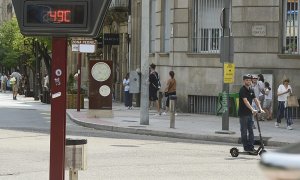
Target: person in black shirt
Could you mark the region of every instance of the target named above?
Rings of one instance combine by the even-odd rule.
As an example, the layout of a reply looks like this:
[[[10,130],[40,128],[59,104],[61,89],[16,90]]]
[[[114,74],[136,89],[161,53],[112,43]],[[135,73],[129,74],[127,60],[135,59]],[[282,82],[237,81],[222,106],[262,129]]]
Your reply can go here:
[[[254,138],[253,127],[252,129],[253,124],[252,115],[254,115],[258,112],[250,105],[253,99],[258,108],[262,113],[264,112],[261,107],[259,102],[254,93],[254,91],[251,87],[251,85],[252,75],[248,74],[243,76],[244,85],[241,88],[239,92],[239,109],[238,114],[239,112],[240,122],[241,138],[244,149],[246,151],[250,152],[255,151],[254,146]]]
[[[159,77],[158,73],[155,71],[156,65],[152,63],[150,66],[149,83],[149,107],[151,102],[156,102],[157,112],[158,113],[154,116],[161,115],[159,103],[157,93],[160,87],[159,78]]]

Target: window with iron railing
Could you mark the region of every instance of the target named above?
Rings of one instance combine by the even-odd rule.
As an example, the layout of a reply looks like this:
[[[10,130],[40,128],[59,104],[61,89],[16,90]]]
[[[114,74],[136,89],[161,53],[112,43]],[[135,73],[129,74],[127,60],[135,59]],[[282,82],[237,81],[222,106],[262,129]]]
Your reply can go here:
[[[154,53],[155,51],[155,47],[156,31],[156,8],[155,10],[156,4],[156,0],[151,0],[150,3],[150,53]]]
[[[220,41],[222,33],[222,29],[220,23],[220,16],[222,9],[224,6],[224,0],[193,0],[193,4],[192,9],[193,12],[192,17],[192,26],[191,47],[191,51],[195,53],[220,53]]]
[[[171,0],[164,0],[163,3],[164,3],[163,18],[163,26],[162,35],[163,39],[162,44],[163,42],[162,49],[163,47],[162,52],[170,52],[170,46],[171,28]]]
[[[284,26],[283,31],[283,49],[285,54],[300,54],[300,45],[299,38],[300,30],[298,21],[299,17],[298,8],[299,10],[299,5],[298,0],[284,0],[283,7],[284,11],[283,16],[283,21]]]

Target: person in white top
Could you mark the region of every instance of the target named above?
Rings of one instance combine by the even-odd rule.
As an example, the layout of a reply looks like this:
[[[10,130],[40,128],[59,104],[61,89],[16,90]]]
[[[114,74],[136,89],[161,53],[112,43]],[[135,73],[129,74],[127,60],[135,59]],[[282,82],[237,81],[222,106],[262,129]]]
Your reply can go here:
[[[264,79],[264,76],[261,74],[256,75],[258,76],[258,83],[259,93],[259,97],[258,95],[261,104],[263,103],[264,99],[264,94],[265,86],[264,81],[265,83]]]
[[[267,117],[266,116],[267,120],[272,120],[272,103],[273,105],[272,101],[273,95],[272,91],[270,87],[270,84],[267,82],[264,83],[265,87],[264,92],[265,92],[263,104],[263,108],[266,113]]]
[[[125,97],[125,105],[128,109],[132,109],[132,95],[129,90],[130,88],[129,84],[130,82],[129,78],[129,74],[128,72],[123,80],[123,82]]]
[[[289,84],[289,79],[285,79],[284,81],[283,79],[283,84],[279,85],[277,92],[278,100],[277,120],[277,122],[275,123],[275,127],[279,127],[282,118],[285,117],[287,121],[287,128],[288,130],[292,130],[293,129],[291,125],[293,124],[293,122],[291,116],[291,111],[289,107],[286,107],[287,97],[292,93],[292,89],[290,85]]]

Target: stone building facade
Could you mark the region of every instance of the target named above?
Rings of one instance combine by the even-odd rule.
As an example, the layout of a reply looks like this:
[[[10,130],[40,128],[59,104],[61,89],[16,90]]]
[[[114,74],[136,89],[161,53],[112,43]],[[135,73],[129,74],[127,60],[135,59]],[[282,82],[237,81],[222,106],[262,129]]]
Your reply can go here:
[[[212,114],[216,112],[217,99],[220,92],[222,92],[223,76],[223,65],[220,61],[220,38],[222,34],[222,30],[220,22],[220,15],[225,2],[222,0],[167,0],[163,1],[157,0],[132,0],[132,18],[131,59],[132,67],[136,68],[139,67],[141,47],[142,42],[140,40],[143,35],[141,31],[141,23],[142,9],[141,3],[149,3],[149,27],[150,31],[149,56],[149,64],[153,63],[157,64],[157,69],[161,78],[161,82],[165,85],[168,78],[168,72],[173,69],[177,83],[178,110],[183,112],[206,113]],[[265,74],[272,83],[273,94],[276,94],[277,87],[285,77],[289,78],[295,94],[299,96],[300,84],[298,77],[300,73],[300,68],[298,14],[298,9],[299,5],[298,0],[231,0],[231,14],[230,21],[231,31],[234,41],[234,55],[233,62],[235,65],[235,74],[234,83],[230,84],[230,93],[237,93],[242,84],[242,75],[247,73],[256,74]],[[276,95],[274,95],[274,102],[276,102]]]

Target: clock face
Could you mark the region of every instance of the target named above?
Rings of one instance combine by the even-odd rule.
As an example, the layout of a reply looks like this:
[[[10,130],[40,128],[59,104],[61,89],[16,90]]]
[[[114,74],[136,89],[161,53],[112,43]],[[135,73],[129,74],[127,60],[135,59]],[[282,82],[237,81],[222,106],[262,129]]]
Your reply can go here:
[[[99,90],[100,95],[104,97],[108,96],[110,93],[110,87],[106,85],[104,85],[100,87]]]
[[[111,73],[111,69],[110,69],[109,65],[103,62],[99,62],[95,64],[94,65],[91,70],[92,77],[97,81],[105,81],[109,78]]]

